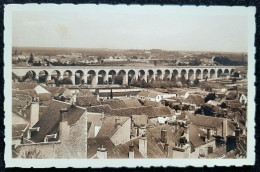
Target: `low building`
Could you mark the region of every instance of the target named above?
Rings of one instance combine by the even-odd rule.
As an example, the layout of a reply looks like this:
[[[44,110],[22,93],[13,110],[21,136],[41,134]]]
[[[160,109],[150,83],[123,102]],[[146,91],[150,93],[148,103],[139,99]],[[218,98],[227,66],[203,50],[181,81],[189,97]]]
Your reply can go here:
[[[143,100],[148,100],[152,101],[159,102],[162,100],[162,97],[159,93],[151,91],[145,90],[143,91],[142,91],[137,94],[137,98]]]
[[[245,94],[241,94],[241,95],[239,99],[240,103],[244,105],[246,105],[248,101],[246,95]]]

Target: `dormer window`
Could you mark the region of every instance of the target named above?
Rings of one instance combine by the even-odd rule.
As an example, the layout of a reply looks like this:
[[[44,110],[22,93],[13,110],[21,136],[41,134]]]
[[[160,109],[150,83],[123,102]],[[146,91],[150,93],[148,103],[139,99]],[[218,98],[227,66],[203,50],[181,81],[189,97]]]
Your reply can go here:
[[[54,141],[57,137],[57,132],[56,134],[46,135],[44,138],[44,142]]]
[[[38,132],[40,129],[40,127],[35,127],[33,128],[29,128],[27,134],[27,138],[30,139],[32,134]]]

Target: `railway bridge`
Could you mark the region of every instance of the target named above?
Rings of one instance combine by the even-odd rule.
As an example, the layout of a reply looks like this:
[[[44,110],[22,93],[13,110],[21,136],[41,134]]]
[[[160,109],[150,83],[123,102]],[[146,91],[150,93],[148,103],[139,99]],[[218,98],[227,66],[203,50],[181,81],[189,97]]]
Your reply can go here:
[[[32,74],[33,78],[39,80],[41,77],[41,82],[45,82],[51,80],[55,78],[59,80],[67,77],[71,79],[72,84],[82,84],[82,83],[93,86],[101,84],[113,84],[117,76],[120,76],[122,79],[122,85],[127,85],[134,79],[139,80],[143,80],[147,82],[151,82],[153,80],[177,79],[183,76],[191,81],[196,79],[213,78],[219,78],[222,73],[231,74],[233,73],[236,66],[33,66],[29,67],[13,67],[12,72],[18,76],[24,76],[29,72]]]

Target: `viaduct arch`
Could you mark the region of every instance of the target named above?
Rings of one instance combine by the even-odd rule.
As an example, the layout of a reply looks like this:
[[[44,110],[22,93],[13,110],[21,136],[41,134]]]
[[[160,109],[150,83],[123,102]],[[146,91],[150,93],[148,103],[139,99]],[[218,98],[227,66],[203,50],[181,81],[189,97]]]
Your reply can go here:
[[[67,77],[71,79],[73,85],[84,84],[95,86],[95,85],[110,84],[115,84],[117,82],[117,78],[121,78],[123,80],[118,84],[126,85],[130,84],[134,80],[143,80],[146,82],[151,82],[155,80],[159,81],[168,80],[175,80],[181,77],[183,77],[192,81],[196,79],[215,78],[220,78],[222,73],[228,74],[232,74],[237,66],[178,66],[166,67],[168,66],[160,67],[152,67],[146,66],[143,67],[129,66],[68,66],[35,66],[31,67],[13,67],[12,72],[19,76],[23,76],[30,72],[33,78],[41,82],[45,82],[51,80],[55,78],[59,80]]]

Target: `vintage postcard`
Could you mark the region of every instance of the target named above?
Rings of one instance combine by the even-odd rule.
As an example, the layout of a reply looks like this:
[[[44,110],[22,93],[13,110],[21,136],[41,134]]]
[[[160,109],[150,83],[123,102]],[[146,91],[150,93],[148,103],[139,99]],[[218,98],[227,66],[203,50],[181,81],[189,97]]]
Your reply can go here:
[[[5,163],[9,167],[127,167],[174,166],[178,167],[193,166],[231,166],[253,165],[255,161],[255,132],[254,128],[255,106],[254,100],[255,94],[254,82],[255,62],[254,57],[255,7],[182,6],[136,5],[82,5],[26,4],[24,5],[6,5],[4,15],[5,30],[4,35],[5,91]]]

